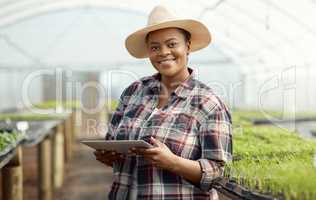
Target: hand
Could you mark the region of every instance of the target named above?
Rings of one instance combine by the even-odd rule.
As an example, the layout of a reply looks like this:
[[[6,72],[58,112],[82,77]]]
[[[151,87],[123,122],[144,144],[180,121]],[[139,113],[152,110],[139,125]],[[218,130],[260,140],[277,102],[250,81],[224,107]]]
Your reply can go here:
[[[171,171],[173,171],[179,157],[172,152],[167,146],[158,140],[151,137],[150,140],[151,142],[155,147],[148,149],[141,148],[131,149],[131,151],[137,154],[144,156],[145,159],[150,161],[154,166]]]
[[[96,155],[96,160],[97,160],[108,166],[112,167],[113,163],[113,162],[118,161],[120,162],[124,160],[125,158],[126,157],[122,154],[118,153],[114,151],[97,150],[94,153],[95,157]]]

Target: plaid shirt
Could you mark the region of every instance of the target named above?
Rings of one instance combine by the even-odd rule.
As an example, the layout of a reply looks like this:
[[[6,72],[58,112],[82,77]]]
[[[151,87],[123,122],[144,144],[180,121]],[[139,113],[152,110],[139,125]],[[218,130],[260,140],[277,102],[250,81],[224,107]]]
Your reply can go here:
[[[193,70],[189,68],[190,75],[188,79],[178,86],[171,95],[167,105],[153,113],[153,111],[157,105],[161,86],[159,81],[160,77],[160,73],[147,77],[143,78],[133,83],[125,89],[121,96],[119,105],[112,117],[111,122],[106,137],[107,140],[131,140],[148,139],[151,135],[168,146],[173,153],[187,159],[198,161],[201,167],[202,172],[202,176],[199,184],[194,184],[180,176],[169,171],[155,167],[141,156],[129,156],[122,162],[113,162],[114,181],[108,199],[162,199],[166,200],[187,199],[217,199],[217,193],[212,187],[213,180],[223,175],[223,170],[225,162],[232,160],[232,142],[231,117],[227,108],[219,98],[215,95],[209,87],[194,78]]]

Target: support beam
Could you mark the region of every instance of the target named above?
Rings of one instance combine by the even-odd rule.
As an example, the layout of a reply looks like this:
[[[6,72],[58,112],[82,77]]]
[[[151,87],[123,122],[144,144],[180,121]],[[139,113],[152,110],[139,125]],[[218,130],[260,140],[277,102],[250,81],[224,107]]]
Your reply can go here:
[[[64,122],[64,131],[65,147],[65,161],[67,162],[71,159],[72,155],[72,135],[71,130],[72,122],[70,117],[68,117]]]
[[[3,192],[2,199],[7,200],[22,200],[23,198],[23,180],[22,159],[22,148],[18,146],[16,154],[12,159],[2,170],[2,190]]]
[[[50,137],[47,137],[39,144],[38,149],[38,157],[39,169],[38,167],[39,173],[39,186],[38,190],[39,194],[39,199],[44,200],[51,200],[53,199],[52,180],[52,159],[51,154],[52,156],[51,147],[51,141]]]
[[[59,189],[63,185],[64,179],[64,168],[65,170],[64,161],[64,138],[63,134],[64,128],[62,123],[55,128],[55,134],[51,137],[53,137],[52,146],[53,150],[53,158],[52,162],[53,166],[53,181],[54,189]]]

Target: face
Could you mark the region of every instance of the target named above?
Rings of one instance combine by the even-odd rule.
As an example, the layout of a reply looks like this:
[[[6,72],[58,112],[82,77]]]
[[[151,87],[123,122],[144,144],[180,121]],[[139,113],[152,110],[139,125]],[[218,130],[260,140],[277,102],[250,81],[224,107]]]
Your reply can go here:
[[[167,29],[162,29],[149,33],[147,43],[147,47],[149,58],[152,64],[161,75],[167,77],[175,77],[180,75],[186,71],[187,61],[187,57],[190,49],[189,44],[185,39],[184,35],[179,29],[175,28],[165,28]]]

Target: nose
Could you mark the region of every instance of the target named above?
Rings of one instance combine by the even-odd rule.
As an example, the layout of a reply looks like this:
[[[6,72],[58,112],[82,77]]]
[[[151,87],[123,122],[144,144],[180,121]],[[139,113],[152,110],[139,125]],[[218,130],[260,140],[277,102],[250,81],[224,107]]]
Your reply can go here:
[[[160,55],[163,56],[170,54],[170,50],[167,46],[163,45],[161,46]]]

